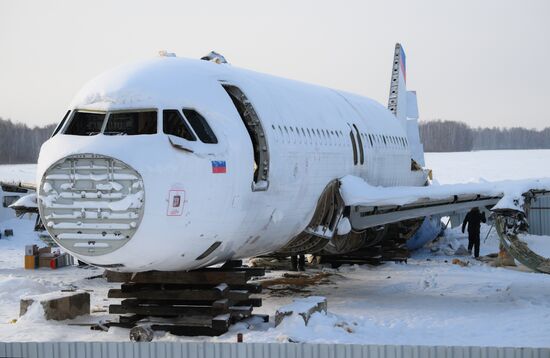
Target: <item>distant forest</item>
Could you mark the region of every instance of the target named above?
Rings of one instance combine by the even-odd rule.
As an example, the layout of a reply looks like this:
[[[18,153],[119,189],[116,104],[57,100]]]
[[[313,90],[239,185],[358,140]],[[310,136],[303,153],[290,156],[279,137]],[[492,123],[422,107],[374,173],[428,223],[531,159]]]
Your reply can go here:
[[[482,150],[509,149],[550,149],[550,127],[540,131],[522,128],[472,128],[463,123],[457,122],[436,120],[420,122],[420,136],[426,152],[444,152]],[[31,128],[24,124],[16,123],[0,118],[0,164],[11,164],[36,163],[41,144],[50,137],[55,127],[55,123],[44,127],[35,127]]]
[[[13,164],[36,163],[41,145],[50,137],[55,127],[54,124],[43,127],[35,127],[31,128],[24,124],[14,123],[9,120],[4,120],[0,118],[0,164]]]
[[[519,127],[513,128],[472,128],[465,124],[460,122],[437,120],[433,121],[420,122],[420,137],[423,144],[425,152],[449,152],[479,150],[522,149],[550,149],[550,126],[542,130],[527,129]]]

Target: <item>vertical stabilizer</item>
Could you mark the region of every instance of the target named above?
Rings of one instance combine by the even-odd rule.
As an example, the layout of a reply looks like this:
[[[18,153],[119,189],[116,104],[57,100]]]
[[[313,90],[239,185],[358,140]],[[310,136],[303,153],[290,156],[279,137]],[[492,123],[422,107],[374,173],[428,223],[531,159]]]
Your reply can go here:
[[[420,140],[419,134],[418,121],[419,116],[416,92],[407,90],[406,81],[407,76],[406,69],[406,56],[403,48],[398,42],[395,47],[391,79],[388,109],[394,114],[405,131],[407,135],[412,158],[421,165],[424,166],[424,157],[423,146]]]
[[[388,108],[397,118],[406,130],[407,104],[406,71],[406,57],[402,46],[398,42],[395,47],[394,58],[393,62],[389,98]]]

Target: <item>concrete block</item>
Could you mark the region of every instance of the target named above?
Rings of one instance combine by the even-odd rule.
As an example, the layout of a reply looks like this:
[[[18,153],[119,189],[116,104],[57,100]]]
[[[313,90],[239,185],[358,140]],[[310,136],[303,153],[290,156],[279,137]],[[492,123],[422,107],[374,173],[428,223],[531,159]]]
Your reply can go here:
[[[34,302],[40,302],[44,310],[46,319],[51,320],[63,320],[72,319],[78,316],[90,314],[90,296],[88,292],[58,292],[23,298],[20,301],[20,316],[23,316]]]
[[[302,317],[304,321],[305,325],[307,325],[312,314],[316,312],[327,313],[327,300],[325,297],[317,296],[310,296],[310,297],[298,299],[294,300],[291,304],[280,307],[276,312],[275,317],[275,326],[278,326],[283,320],[286,317],[294,315],[298,315]]]

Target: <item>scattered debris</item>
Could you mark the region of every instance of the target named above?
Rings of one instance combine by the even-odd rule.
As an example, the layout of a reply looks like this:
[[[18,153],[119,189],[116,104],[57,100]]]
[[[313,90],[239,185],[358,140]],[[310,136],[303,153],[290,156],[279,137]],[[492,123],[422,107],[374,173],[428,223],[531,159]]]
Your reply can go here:
[[[154,336],[154,332],[150,325],[142,325],[131,328],[129,335],[131,341],[136,342],[150,342],[153,340]]]
[[[337,322],[335,325],[335,327],[341,328],[344,330],[348,333],[355,333],[355,329],[346,322]],[[354,324],[352,325],[357,326],[357,323],[355,322],[352,323]]]
[[[87,280],[97,279],[100,278],[104,278],[104,274],[100,274],[102,275],[96,275],[84,278]]]
[[[515,266],[516,266],[516,264],[514,258],[501,245],[500,250],[492,264],[496,267]]]
[[[303,287],[320,284],[327,284],[331,281],[327,278],[333,275],[332,273],[326,272],[318,272],[313,274],[303,273],[284,273],[281,277],[263,280],[260,282],[263,288],[269,288],[276,285],[291,285],[296,286]]]
[[[294,315],[298,315],[302,317],[306,327],[312,314],[318,312],[322,313],[327,314],[327,300],[325,297],[317,296],[310,296],[310,297],[298,299],[294,300],[291,304],[281,307],[276,311],[275,316],[275,326],[278,326],[283,320],[286,317]]]
[[[468,261],[463,261],[457,258],[456,258],[452,260],[452,264],[458,265],[462,267],[466,267],[469,266],[470,262]]]
[[[290,268],[290,260],[286,259],[282,259],[270,257],[256,257],[249,260],[248,263],[251,267],[261,267],[266,269],[279,270],[286,270]]]

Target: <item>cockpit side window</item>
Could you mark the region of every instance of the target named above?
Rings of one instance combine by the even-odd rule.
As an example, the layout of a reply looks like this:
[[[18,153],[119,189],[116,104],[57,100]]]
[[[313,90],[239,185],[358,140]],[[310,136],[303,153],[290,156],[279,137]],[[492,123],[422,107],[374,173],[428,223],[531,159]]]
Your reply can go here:
[[[96,135],[100,133],[107,113],[99,113],[85,112],[77,111],[73,116],[72,120],[69,124],[67,130],[63,133],[69,135],[87,136]]]
[[[115,112],[110,114],[104,132],[105,135],[134,135],[157,134],[157,111],[141,111],[139,112]]]
[[[191,109],[183,109],[183,113],[198,137],[201,141],[205,143],[214,144],[218,143],[217,138],[205,119],[205,118],[196,111]]]
[[[163,132],[166,134],[173,135],[191,141],[196,141],[195,137],[186,123],[180,112],[177,110],[163,110]]]
[[[54,137],[61,129],[64,125],[70,113],[70,110],[68,110],[64,116],[62,120],[54,130],[54,131],[51,136],[52,137]]]

